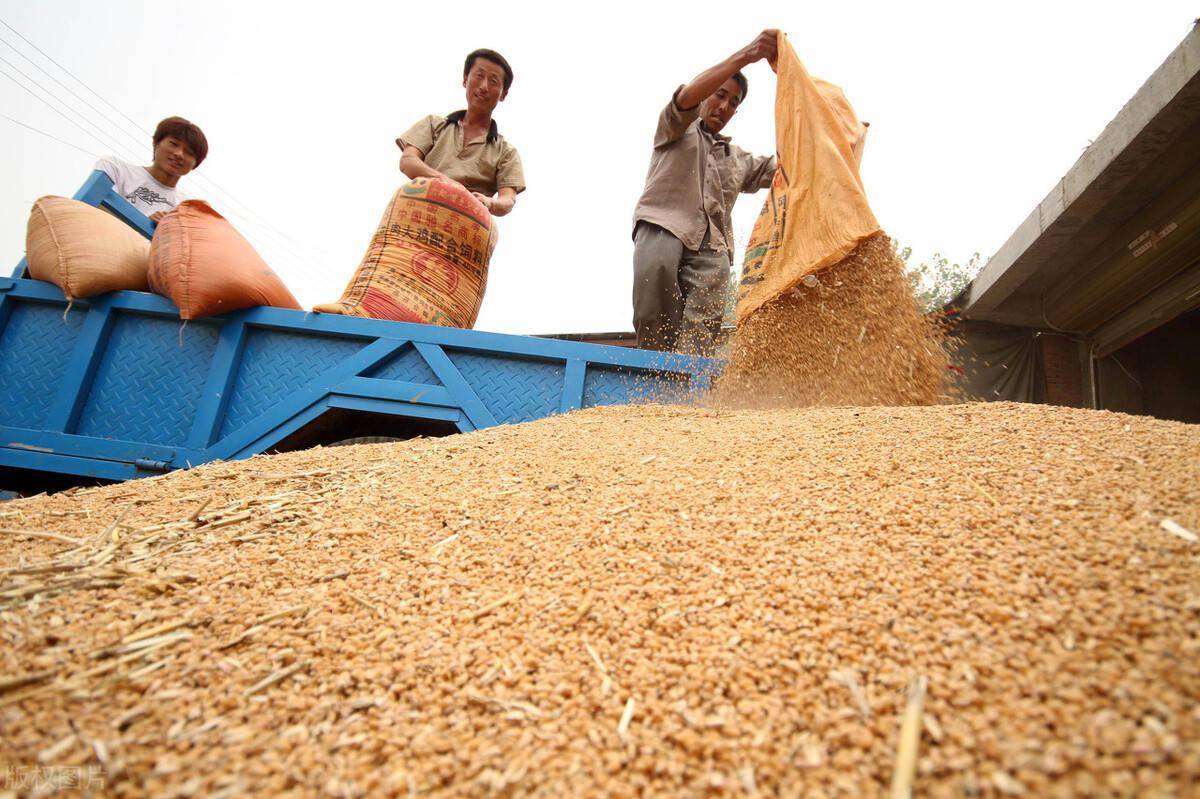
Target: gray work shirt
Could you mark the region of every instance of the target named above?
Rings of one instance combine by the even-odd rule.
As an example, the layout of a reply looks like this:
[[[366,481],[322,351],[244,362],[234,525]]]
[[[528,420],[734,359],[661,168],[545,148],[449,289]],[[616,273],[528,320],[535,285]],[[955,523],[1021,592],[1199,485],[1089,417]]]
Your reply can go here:
[[[673,234],[688,250],[699,251],[707,235],[709,247],[719,252],[731,252],[733,243],[731,214],[738,192],[750,193],[770,186],[776,167],[776,157],[753,156],[730,142],[730,137],[709,132],[699,121],[699,106],[685,110],[676,103],[681,85],[660,115],[654,141],[654,147],[643,193],[634,212],[634,230],[640,220],[660,226]]]

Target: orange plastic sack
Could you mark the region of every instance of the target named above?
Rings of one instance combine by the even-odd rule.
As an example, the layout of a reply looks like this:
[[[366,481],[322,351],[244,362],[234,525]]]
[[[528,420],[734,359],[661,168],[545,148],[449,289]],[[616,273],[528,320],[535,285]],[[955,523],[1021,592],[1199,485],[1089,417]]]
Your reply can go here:
[[[463,328],[471,328],[478,315],[486,286],[488,264],[498,238],[498,229],[486,208],[460,185],[441,179],[418,178],[399,188],[389,204],[365,256],[338,302],[315,306],[314,311]]]
[[[738,324],[768,301],[795,287],[802,278],[841,261],[861,242],[881,229],[867,202],[859,172],[866,130],[839,88],[809,76],[785,36],[779,33],[777,62],[776,137],[779,167],[747,247],[737,309]]]
[[[78,201],[57,196],[46,196],[35,201],[27,226],[26,249],[30,277],[56,284],[69,300],[90,297],[116,290],[146,290],[150,242],[139,233],[105,211]]]
[[[180,317],[186,320],[257,306],[271,306],[299,309],[299,305],[289,290],[242,235],[205,201],[188,199],[159,221],[150,249],[149,283],[151,290],[169,298],[180,308]]]

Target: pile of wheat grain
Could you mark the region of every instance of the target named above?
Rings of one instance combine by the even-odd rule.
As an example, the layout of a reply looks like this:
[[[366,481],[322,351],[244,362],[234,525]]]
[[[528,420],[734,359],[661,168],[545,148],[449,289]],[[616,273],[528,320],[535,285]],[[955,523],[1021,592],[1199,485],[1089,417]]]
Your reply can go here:
[[[732,340],[728,365],[714,392],[714,402],[731,407],[756,408],[850,405],[920,405],[937,403],[947,392],[948,361],[940,328],[920,311],[889,238],[879,234],[865,241],[843,261],[806,279],[792,291],[758,309],[740,324]]]
[[[896,767],[906,686],[923,677],[928,689],[915,724],[914,788],[919,796],[1184,796],[1200,782],[1200,543],[1200,427],[1091,411],[997,404],[751,412],[645,406],[601,409],[444,439],[296,452],[122,484],[0,504],[0,790],[34,791],[32,779],[86,775],[95,792],[128,796],[257,795],[685,795],[876,796],[885,792]]]

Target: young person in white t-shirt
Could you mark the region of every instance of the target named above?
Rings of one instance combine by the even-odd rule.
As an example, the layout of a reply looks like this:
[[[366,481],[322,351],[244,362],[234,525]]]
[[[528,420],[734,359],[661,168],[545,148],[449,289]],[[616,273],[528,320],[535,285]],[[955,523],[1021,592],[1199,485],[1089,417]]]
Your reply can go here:
[[[114,190],[155,223],[186,198],[176,188],[180,179],[202,163],[208,153],[208,144],[205,136],[199,127],[181,117],[173,116],[163,120],[158,124],[153,137],[153,164],[147,167],[138,166],[110,156],[99,159],[94,168],[103,172],[114,182]]]

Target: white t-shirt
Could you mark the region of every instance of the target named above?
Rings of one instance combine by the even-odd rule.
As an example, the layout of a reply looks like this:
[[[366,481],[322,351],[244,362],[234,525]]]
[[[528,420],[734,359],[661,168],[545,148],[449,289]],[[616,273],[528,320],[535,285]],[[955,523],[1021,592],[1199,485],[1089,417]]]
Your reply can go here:
[[[187,198],[175,188],[166,186],[157,181],[145,167],[128,163],[111,156],[99,159],[93,168],[102,171],[114,182],[114,190],[147,216],[159,211],[170,211]]]

